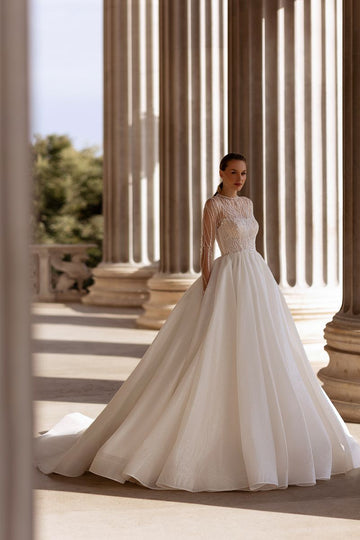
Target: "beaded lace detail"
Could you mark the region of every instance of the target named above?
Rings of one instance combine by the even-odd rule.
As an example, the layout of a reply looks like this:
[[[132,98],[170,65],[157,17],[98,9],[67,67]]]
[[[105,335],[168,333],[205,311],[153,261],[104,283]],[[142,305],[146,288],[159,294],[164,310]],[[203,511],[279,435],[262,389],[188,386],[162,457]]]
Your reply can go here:
[[[243,196],[229,197],[219,194],[212,197],[206,201],[203,212],[201,243],[201,268],[203,284],[204,291],[209,280],[214,257],[214,244],[216,239],[222,255],[243,250],[247,250],[256,251],[255,239],[259,229],[259,226],[253,214],[253,202],[248,198]]]

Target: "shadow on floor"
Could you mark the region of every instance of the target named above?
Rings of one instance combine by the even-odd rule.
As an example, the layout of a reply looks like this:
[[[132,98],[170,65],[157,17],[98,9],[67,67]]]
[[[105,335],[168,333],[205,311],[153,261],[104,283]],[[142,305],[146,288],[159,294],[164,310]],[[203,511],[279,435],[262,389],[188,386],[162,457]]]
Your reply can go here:
[[[114,356],[123,357],[128,357],[141,358],[145,353],[150,344],[144,344],[104,342],[80,341],[76,341],[33,339],[32,342],[32,353],[44,353],[77,355],[75,354],[87,355]]]
[[[144,310],[140,307],[120,307],[102,306],[98,306],[88,305],[80,303],[75,303],[67,302],[66,307],[71,309],[76,312],[83,313],[87,313],[110,314],[114,314],[127,315],[138,316],[143,313]]]
[[[238,491],[226,492],[209,492],[193,493],[177,490],[151,490],[128,482],[123,484],[98,476],[87,471],[81,477],[69,478],[56,474],[44,475],[38,469],[34,469],[34,489],[55,491],[70,492],[144,500],[152,500],[222,507],[247,509],[304,515],[360,520],[360,469],[353,470],[345,474],[335,475],[329,480],[319,480],[315,486],[308,487],[290,486],[284,490],[275,490],[251,492]]]
[[[107,404],[123,383],[124,381],[93,379],[54,377],[47,377],[33,376],[33,391],[34,399],[38,401],[71,402],[84,403]]]
[[[68,314],[61,315],[33,314],[31,317],[31,324],[53,324],[78,326],[110,328],[132,328],[137,329],[135,319],[135,317],[130,318],[110,317],[84,317],[73,315],[66,315]]]
[[[54,308],[58,311],[61,310],[65,312],[65,310],[69,311],[71,310],[75,312],[92,314],[95,313],[100,314],[133,315],[138,316],[144,311],[142,307],[133,306],[135,307],[102,306],[88,305],[81,302],[42,302],[34,301],[32,304],[33,310],[38,312],[43,310],[50,311]]]

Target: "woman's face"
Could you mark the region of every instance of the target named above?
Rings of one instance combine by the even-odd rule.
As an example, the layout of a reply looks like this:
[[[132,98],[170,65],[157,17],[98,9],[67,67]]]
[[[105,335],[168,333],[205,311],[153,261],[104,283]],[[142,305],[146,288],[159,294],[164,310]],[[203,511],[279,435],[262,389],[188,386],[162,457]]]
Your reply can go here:
[[[226,191],[240,191],[242,188],[246,180],[246,162],[239,160],[232,160],[229,161],[225,170],[224,171],[220,170],[220,175],[223,182],[223,188]]]

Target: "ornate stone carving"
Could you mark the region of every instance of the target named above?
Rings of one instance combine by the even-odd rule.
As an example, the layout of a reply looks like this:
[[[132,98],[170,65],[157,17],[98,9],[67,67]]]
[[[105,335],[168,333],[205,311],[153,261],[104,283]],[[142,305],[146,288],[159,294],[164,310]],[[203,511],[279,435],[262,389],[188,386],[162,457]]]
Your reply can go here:
[[[61,272],[57,279],[55,287],[56,292],[65,293],[69,292],[76,283],[77,289],[80,293],[86,292],[83,286],[85,280],[91,276],[91,272],[84,262],[87,258],[86,254],[73,254],[71,261],[65,261],[59,253],[50,257],[50,265],[57,270]]]
[[[91,269],[86,266],[85,262],[87,258],[87,250],[91,247],[95,247],[95,244],[82,244],[66,245],[56,244],[50,245],[45,244],[41,245],[31,245],[30,247],[32,258],[32,267],[33,301],[73,301],[79,299],[88,292],[84,287],[84,281],[92,275]],[[65,255],[69,256],[71,260],[64,260]]]

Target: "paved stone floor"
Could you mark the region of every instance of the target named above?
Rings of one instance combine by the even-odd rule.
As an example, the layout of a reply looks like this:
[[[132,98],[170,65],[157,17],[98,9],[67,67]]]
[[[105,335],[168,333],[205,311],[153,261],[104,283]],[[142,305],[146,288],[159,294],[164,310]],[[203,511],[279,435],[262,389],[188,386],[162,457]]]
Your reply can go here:
[[[360,539],[360,469],[334,477],[329,481],[319,481],[314,487],[301,487],[291,486],[287,489],[258,492],[191,493],[176,491],[153,491],[130,483],[122,484],[89,473],[77,478],[68,478],[55,474],[47,476],[34,469],[35,539],[42,540],[184,539],[272,539]],[[126,379],[156,335],[155,331],[135,329],[135,319],[141,311],[132,309],[93,308],[79,304],[33,304],[34,370],[34,435],[47,430],[65,414],[78,411],[95,418],[117,390],[121,382]],[[326,363],[326,357],[321,344],[312,343],[305,346],[315,372]],[[349,430],[360,442],[360,424],[348,424]]]

